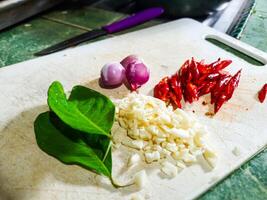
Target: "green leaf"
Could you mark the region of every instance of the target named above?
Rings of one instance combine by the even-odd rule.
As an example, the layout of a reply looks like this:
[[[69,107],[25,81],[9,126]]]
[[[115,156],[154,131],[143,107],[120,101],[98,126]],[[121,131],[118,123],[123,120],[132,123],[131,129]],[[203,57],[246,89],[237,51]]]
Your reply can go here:
[[[51,85],[48,91],[48,104],[51,110],[64,122],[73,128],[80,131],[91,134],[96,134],[105,135],[110,137],[110,130],[112,126],[114,121],[115,107],[113,103],[109,99],[109,98],[95,91],[88,88],[82,86],[78,86],[74,87],[71,93],[69,100],[67,100],[64,90],[60,82],[54,81]]]
[[[50,155],[56,158],[62,162],[68,164],[76,164],[82,167],[95,172],[106,176],[111,178],[112,166],[111,147],[110,140],[107,136],[101,135],[90,135],[86,133],[76,130],[67,125],[52,112],[45,112],[38,116],[34,123],[34,127],[37,143],[40,148],[45,152]]]

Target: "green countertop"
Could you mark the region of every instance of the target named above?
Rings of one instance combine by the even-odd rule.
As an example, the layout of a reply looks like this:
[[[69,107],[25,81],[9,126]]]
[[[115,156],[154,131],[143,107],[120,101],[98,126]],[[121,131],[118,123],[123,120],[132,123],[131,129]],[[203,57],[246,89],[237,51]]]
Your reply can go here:
[[[114,21],[122,17],[123,14],[112,12],[90,7],[85,7],[81,9],[65,9],[63,10],[59,8],[37,17],[35,17],[16,26],[8,29],[0,33],[0,67],[6,67],[9,65],[24,61],[29,59],[34,58],[33,53],[73,36]],[[267,200],[267,151],[266,147],[263,151],[238,169],[231,175],[204,194],[198,199],[205,200],[223,199],[228,200],[234,199],[239,200]],[[267,52],[267,0],[256,0],[256,5],[241,35],[240,39],[245,42],[266,52]],[[149,22],[138,27],[139,28],[147,27],[162,22],[158,21]],[[128,30],[130,31],[137,29],[137,28]]]

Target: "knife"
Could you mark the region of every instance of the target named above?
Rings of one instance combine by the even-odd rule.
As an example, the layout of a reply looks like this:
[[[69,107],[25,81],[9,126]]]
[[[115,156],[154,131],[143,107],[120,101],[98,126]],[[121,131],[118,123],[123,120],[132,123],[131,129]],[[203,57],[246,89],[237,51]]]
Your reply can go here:
[[[59,51],[64,49],[70,47],[77,45],[81,43],[101,36],[118,32],[135,26],[138,25],[155,18],[161,15],[164,11],[164,9],[160,7],[153,7],[134,14],[121,20],[115,22],[111,24],[107,25],[104,26],[99,29],[96,29],[79,35],[54,45],[34,54],[36,56],[40,56],[45,55]]]

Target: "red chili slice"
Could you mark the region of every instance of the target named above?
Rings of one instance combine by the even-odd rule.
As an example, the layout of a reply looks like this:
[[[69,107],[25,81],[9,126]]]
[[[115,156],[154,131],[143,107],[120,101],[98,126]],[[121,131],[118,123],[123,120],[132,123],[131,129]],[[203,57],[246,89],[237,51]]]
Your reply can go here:
[[[192,77],[192,80],[194,83],[198,81],[200,75],[197,65],[197,63],[194,59],[193,57],[192,59],[189,67],[189,71]]]
[[[225,82],[227,84],[223,84],[221,89],[218,92],[218,96],[214,98],[216,98],[215,102],[215,106],[214,110],[216,114],[224,103],[229,100],[232,96],[237,86],[238,86],[241,74],[241,70],[239,70],[230,80]]]
[[[170,93],[170,97],[171,103],[174,108],[182,108],[181,102],[180,101],[182,100],[178,99],[178,98],[174,93]]]
[[[239,70],[230,80],[225,88],[225,92],[227,96],[227,100],[228,100],[232,97],[233,93],[237,86],[238,86],[241,74],[241,70]]]
[[[207,65],[201,64],[199,64],[198,68],[200,72],[200,73],[204,74],[208,74],[218,72],[223,69],[230,65],[233,62],[230,60],[222,60],[221,62],[220,57],[218,60],[212,63]]]
[[[232,62],[232,60],[222,60],[222,61],[217,63],[213,65],[214,71],[215,72],[217,72],[225,68],[231,64]]]
[[[224,94],[223,94],[219,96],[216,101],[214,107],[214,112],[217,113],[224,103],[226,100],[227,102],[227,96]]]
[[[193,103],[191,102],[198,100],[198,90],[196,85],[195,87],[195,85],[191,83],[187,83],[186,88],[187,101],[188,99],[189,103]]]
[[[168,101],[169,99],[169,92],[170,90],[168,82],[168,77],[164,77],[154,88],[154,97],[158,98],[164,101]]]
[[[222,92],[224,88],[227,84],[228,82],[231,78],[231,76],[229,75],[221,75],[220,79],[219,79],[214,87],[214,88],[211,92],[211,104],[215,103],[217,98],[218,97],[221,92],[222,94]]]
[[[201,85],[206,82],[214,81],[220,78],[221,74],[218,72],[214,73],[208,74],[203,74],[199,79],[197,82],[197,84],[200,84]]]
[[[263,103],[266,97],[267,93],[267,82],[258,93],[258,98],[261,103]]]
[[[212,67],[218,63],[220,63],[220,57],[218,60],[212,63],[207,65],[208,64],[204,64],[204,62],[202,62],[198,63],[198,66],[197,66],[200,73],[204,74],[208,74],[214,72],[214,67]]]
[[[214,82],[205,82],[200,86],[198,88],[198,95],[199,97],[204,95],[210,93],[216,85],[216,84],[215,80]]]
[[[189,65],[190,67],[190,62],[188,59],[182,66],[179,71],[179,77],[181,78],[181,82],[185,82],[183,83],[190,82],[192,79],[192,74],[190,72]]]
[[[176,73],[170,77],[168,83],[169,83],[169,87],[171,88],[173,92],[177,97],[177,98],[179,101],[182,100],[182,91],[181,82],[179,76],[179,75],[180,74]]]

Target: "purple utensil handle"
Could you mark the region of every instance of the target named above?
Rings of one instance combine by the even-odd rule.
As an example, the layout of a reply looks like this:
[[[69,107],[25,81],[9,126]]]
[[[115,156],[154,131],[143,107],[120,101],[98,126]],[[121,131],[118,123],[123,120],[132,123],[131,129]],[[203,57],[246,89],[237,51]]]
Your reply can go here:
[[[137,13],[130,16],[121,20],[108,25],[102,27],[103,31],[104,30],[109,34],[121,31],[131,27],[138,25],[155,18],[161,15],[164,11],[164,9],[160,7],[153,7],[155,8],[150,8]]]

